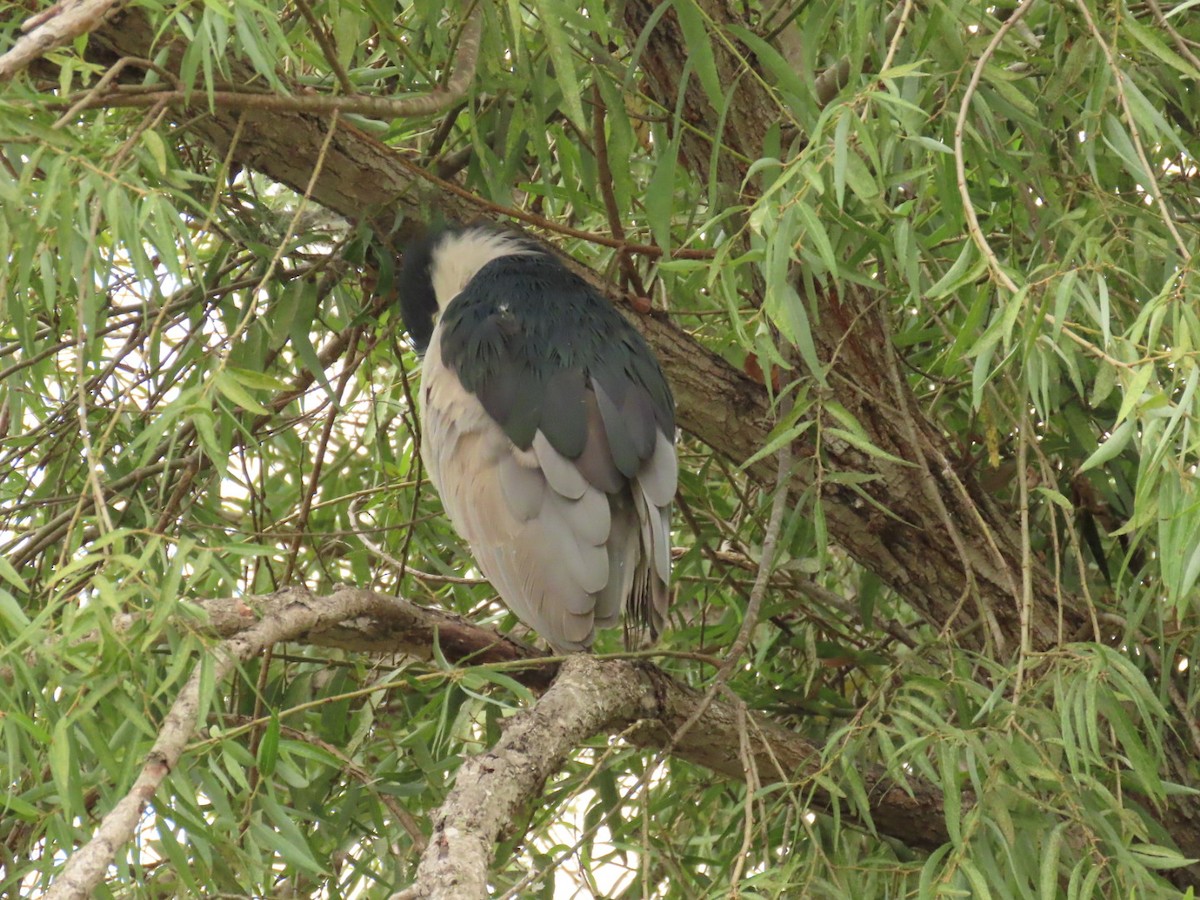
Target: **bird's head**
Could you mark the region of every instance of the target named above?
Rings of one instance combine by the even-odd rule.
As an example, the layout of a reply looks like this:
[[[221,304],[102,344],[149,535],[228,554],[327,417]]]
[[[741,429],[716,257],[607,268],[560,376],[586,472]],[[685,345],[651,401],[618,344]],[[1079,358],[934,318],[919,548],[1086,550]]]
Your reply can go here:
[[[519,235],[486,225],[472,225],[464,227],[450,227],[433,232],[409,246],[405,252],[399,283],[402,318],[417,350],[423,353],[428,345],[438,318],[448,305],[477,273],[490,262],[501,257],[540,253],[540,249]]]

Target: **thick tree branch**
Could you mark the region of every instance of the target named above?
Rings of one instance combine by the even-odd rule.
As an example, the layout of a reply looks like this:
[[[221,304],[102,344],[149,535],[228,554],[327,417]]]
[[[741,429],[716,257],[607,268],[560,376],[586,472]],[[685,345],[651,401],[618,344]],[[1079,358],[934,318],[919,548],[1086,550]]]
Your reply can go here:
[[[645,749],[661,750],[735,780],[745,776],[739,746],[744,737],[735,704],[719,698],[705,705],[702,695],[649,664],[575,657],[563,677],[529,710],[515,717],[499,744],[465,768],[437,819],[420,877],[435,897],[484,896],[465,892],[472,881],[456,881],[455,893],[441,887],[452,877],[467,878],[456,862],[474,860],[467,869],[483,878],[493,845],[519,805],[533,798],[570,751],[597,733],[627,729],[627,739]],[[133,787],[104,817],[91,840],[73,854],[47,894],[48,900],[89,897],[122,847],[131,840],[140,817],[196,730],[202,679],[216,685],[238,665],[280,642],[296,641],[363,652],[402,654],[432,661],[435,647],[450,661],[480,664],[529,661],[530,667],[513,673],[536,692],[546,691],[556,666],[538,662],[537,651],[450,614],[369,590],[343,587],[324,597],[295,586],[265,597],[203,600],[194,604],[206,614],[205,630],[223,639],[197,667],[176,699]],[[870,810],[841,809],[839,813],[918,849],[930,850],[947,841],[939,790],[914,780],[902,788],[881,767],[859,773],[872,803]],[[769,772],[798,791],[817,809],[832,810],[844,803],[822,785],[828,784],[820,746],[761,715],[749,716],[751,753],[759,772]],[[674,740],[684,723],[695,719],[691,737]],[[129,627],[134,619],[125,616],[114,623],[119,628]],[[479,791],[490,792],[489,804],[478,803]]]
[[[459,40],[452,75],[444,87],[427,93],[393,97],[367,96],[350,91],[340,96],[316,93],[280,94],[266,91],[237,89],[234,85],[220,86],[212,91],[198,91],[176,84],[174,88],[149,87],[142,85],[110,85],[103,80],[97,87],[62,100],[72,111],[98,107],[153,107],[161,104],[202,111],[212,105],[228,109],[325,114],[336,112],[386,118],[432,114],[450,108],[461,100],[474,80],[481,40],[483,15],[481,5],[468,2],[469,11]],[[97,27],[105,16],[112,14],[125,0],[64,0],[61,10],[41,23],[0,58],[0,81],[13,75],[49,50]],[[308,11],[310,25],[328,56],[328,40]],[[350,87],[344,72],[340,73],[343,89]],[[335,56],[330,56],[330,65],[341,68]]]
[[[456,775],[455,786],[434,819],[433,835],[421,861],[414,887],[393,896],[392,900],[469,900],[486,897],[486,876],[498,841],[519,817],[519,811],[540,794],[543,784],[575,748],[597,734],[635,724],[627,739],[650,750],[675,746],[673,754],[738,781],[746,774],[739,742],[746,741],[755,767],[772,781],[786,781],[821,808],[830,809],[836,802],[823,784],[819,747],[758,716],[748,730],[744,713],[739,719],[739,705],[727,700],[714,701],[679,685],[659,670],[630,662],[577,656],[565,662],[556,681],[534,707],[511,718],[497,746],[467,761]],[[869,813],[876,830],[928,851],[947,840],[939,792],[927,786],[910,784],[907,789],[887,784],[880,769],[865,772],[869,795],[886,799]],[[681,727],[695,719],[698,738],[674,740]]]
[[[296,638],[311,644],[357,652],[406,655],[432,662],[434,644],[450,662],[481,665],[528,660],[532,665],[512,674],[537,694],[547,689],[558,669],[550,662],[538,664],[538,653],[508,637],[444,611],[416,605],[406,600],[352,587],[341,587],[326,597],[315,597],[307,602],[327,606],[321,627]],[[676,743],[672,755],[735,780],[743,777],[735,706],[717,697],[697,718],[705,697],[654,667],[619,661],[605,661],[603,681],[635,678],[655,697],[652,714],[642,709],[636,717],[620,723],[621,728],[640,718],[641,724],[627,736],[633,743],[648,749],[669,748],[681,727],[695,717],[694,737]],[[946,839],[940,791],[915,781],[902,790],[880,769],[863,773],[871,797],[880,800],[866,812],[878,831],[922,849],[933,849]],[[821,746],[758,714],[750,719],[757,738],[752,747],[758,769],[798,781],[814,780],[821,768]],[[197,604],[207,615],[210,630],[227,639],[253,626],[255,617],[247,603],[271,605],[270,598],[233,599],[203,600]],[[816,806],[831,809],[835,800],[827,793],[815,789]],[[354,615],[342,615],[346,609],[359,610]],[[117,626],[127,626],[131,620],[121,619]],[[616,685],[614,691],[628,690],[627,686]]]
[[[222,89],[206,92],[177,87],[173,89],[148,89],[140,85],[119,85],[65,98],[63,103],[76,111],[91,108],[145,108],[164,104],[186,109],[205,110],[212,105],[231,110],[251,110],[315,114],[344,113],[383,118],[428,115],[450,108],[461,100],[474,77],[482,29],[482,14],[477,6],[464,27],[455,62],[455,73],[445,87],[432,92],[396,97],[369,96],[357,93],[342,95],[307,93],[287,95],[267,91]]]
[[[306,644],[358,653],[407,656],[432,662],[435,646],[449,662],[481,665],[530,661],[530,667],[521,671],[518,678],[534,691],[544,690],[553,679],[557,667],[549,663],[538,664],[539,652],[499,632],[472,623],[455,614],[365,589],[343,586],[326,596],[314,598],[312,602],[326,605],[328,610],[321,628],[309,631],[302,636]],[[270,598],[217,598],[197,601],[193,604],[204,614],[204,632],[226,639],[242,633],[255,624],[257,607],[270,608]],[[125,614],[114,623],[119,630],[134,624],[135,616]],[[351,614],[346,612],[350,603],[362,612]]]
[[[577,655],[565,661],[553,686],[529,709],[509,719],[497,745],[467,760],[455,775],[455,784],[433,820],[432,836],[419,865],[416,885],[399,896],[433,900],[481,900],[488,896],[487,877],[497,841],[521,818],[520,809],[540,794],[545,781],[560,768],[571,752],[594,735],[653,713],[656,705],[650,687],[631,663],[603,663],[589,656]]]

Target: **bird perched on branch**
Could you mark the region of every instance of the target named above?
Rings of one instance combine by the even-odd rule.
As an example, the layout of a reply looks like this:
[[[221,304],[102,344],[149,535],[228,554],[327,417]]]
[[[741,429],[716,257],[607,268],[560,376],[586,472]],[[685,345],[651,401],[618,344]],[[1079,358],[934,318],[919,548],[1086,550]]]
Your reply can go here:
[[[677,482],[673,397],[658,362],[642,337],[601,295],[563,265],[549,249],[525,237],[483,226],[442,229],[407,249],[400,278],[401,311],[416,349],[424,354],[421,391],[422,457],[451,521],[470,546],[479,565],[510,609],[560,653],[590,649],[596,627],[613,626],[624,612],[627,639],[645,629],[655,638],[663,626],[667,607],[670,564],[670,508]]]

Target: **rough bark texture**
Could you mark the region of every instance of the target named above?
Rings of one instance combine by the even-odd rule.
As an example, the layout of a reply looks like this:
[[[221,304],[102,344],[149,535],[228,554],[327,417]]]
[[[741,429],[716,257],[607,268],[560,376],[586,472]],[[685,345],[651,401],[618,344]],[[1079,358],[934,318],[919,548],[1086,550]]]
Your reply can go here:
[[[62,0],[54,7],[25,21],[22,26],[23,35],[0,57],[0,81],[7,80],[51,50],[69,42],[78,36],[90,32],[107,16],[111,15],[125,0]],[[10,6],[9,15],[15,14]]]
[[[879,834],[890,836],[915,849],[931,851],[948,840],[940,791],[927,783],[911,780],[902,788],[881,767],[871,767],[861,772],[873,805],[859,821]],[[764,784],[779,779],[795,786],[807,802],[824,811],[843,804],[819,786],[818,777],[825,768],[819,745],[799,736],[767,718],[750,715],[747,729],[753,762]],[[709,705],[673,754],[735,780],[744,779],[745,767],[739,752],[740,729],[737,708],[730,702],[719,700]],[[642,671],[655,685],[655,715],[645,717],[639,728],[629,735],[629,740],[641,746],[659,749],[671,746],[672,738],[695,714],[703,699],[700,694],[675,682],[655,668]],[[963,795],[964,808],[974,802],[969,792]]]
[[[496,746],[467,761],[456,775],[454,787],[434,819],[432,837],[420,863],[416,884],[391,900],[473,900],[486,897],[486,876],[497,842],[573,750],[594,735],[641,721],[629,739],[654,750],[672,746],[675,735],[696,711],[702,699],[655,668],[622,661],[601,661],[582,655],[569,658],[553,685],[534,707],[512,717]],[[678,747],[678,754],[737,780],[743,777],[746,763],[738,752],[743,727],[754,763],[766,782],[785,780],[818,806],[825,809],[831,798],[826,790],[814,789],[812,779],[823,769],[818,747],[763,719],[739,725],[736,706],[720,699],[708,705]],[[880,769],[863,772],[870,794],[888,797],[872,821],[880,833],[895,835],[911,846],[931,850],[947,839],[938,791],[920,784],[910,793],[889,784]]]
[[[566,660],[556,681],[536,705],[509,720],[497,745],[466,761],[456,775],[454,787],[433,820],[432,838],[420,861],[415,891],[404,893],[427,900],[481,900],[487,896],[487,875],[499,836],[519,820],[522,807],[539,794],[547,778],[559,769],[573,749],[601,731],[627,723],[643,715],[654,715],[654,697],[631,665],[603,663],[582,654]]]

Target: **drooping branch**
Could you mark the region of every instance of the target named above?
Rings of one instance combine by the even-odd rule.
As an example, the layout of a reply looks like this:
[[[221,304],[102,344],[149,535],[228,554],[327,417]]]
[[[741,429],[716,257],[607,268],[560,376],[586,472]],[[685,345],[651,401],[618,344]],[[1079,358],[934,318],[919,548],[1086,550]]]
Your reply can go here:
[[[254,657],[278,642],[293,639],[331,624],[329,605],[311,602],[311,596],[304,590],[288,589],[274,596],[265,615],[253,625],[225,640],[213,650],[211,661],[200,661],[173,703],[141,770],[131,789],[103,818],[91,839],[71,855],[45,896],[49,900],[82,900],[93,895],[114,860],[118,850],[131,840],[143,812],[164,780],[177,765],[186,745],[196,730],[199,712],[202,705],[201,686],[209,677],[213,683],[220,683],[238,663]],[[354,592],[345,597],[333,620],[338,621],[367,613],[378,606],[378,597],[368,592]]]

